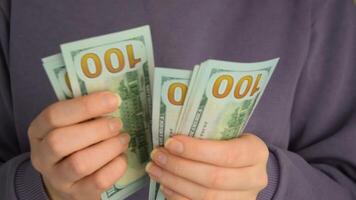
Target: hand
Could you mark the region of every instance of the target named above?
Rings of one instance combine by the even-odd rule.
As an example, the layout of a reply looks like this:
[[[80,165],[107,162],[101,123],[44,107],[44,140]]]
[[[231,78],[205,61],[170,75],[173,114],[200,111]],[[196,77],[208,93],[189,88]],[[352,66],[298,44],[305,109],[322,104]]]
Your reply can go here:
[[[226,141],[222,141],[202,140],[185,136],[174,136],[167,141],[164,148],[159,148],[154,150],[151,155],[153,161],[148,164],[146,168],[151,178],[161,183],[161,190],[167,199],[172,200],[185,200],[189,199],[196,200],[255,200],[258,194],[268,184],[268,178],[266,169],[269,152],[264,142],[256,136],[251,134],[244,134],[239,138]]]
[[[127,166],[127,162],[123,152],[127,149],[130,138],[128,134],[119,134],[122,124],[118,119],[106,117],[99,117],[117,110],[120,100],[117,96],[108,92],[101,92],[74,99],[55,103],[42,111],[33,121],[28,129],[28,133],[31,146],[31,158],[34,168],[41,173],[49,196],[52,200],[61,199],[99,199],[101,193],[114,184],[124,173]]]

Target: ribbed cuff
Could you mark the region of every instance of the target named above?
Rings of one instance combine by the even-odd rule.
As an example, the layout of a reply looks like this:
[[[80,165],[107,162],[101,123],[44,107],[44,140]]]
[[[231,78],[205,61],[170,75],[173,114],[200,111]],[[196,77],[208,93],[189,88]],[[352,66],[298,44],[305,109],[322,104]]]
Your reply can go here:
[[[15,175],[15,187],[16,193],[18,200],[47,200],[49,199],[45,191],[41,176],[40,175],[33,167],[31,163],[32,162],[27,161],[23,162],[18,168]]]
[[[265,189],[260,192],[257,198],[257,200],[272,200],[274,195],[275,194],[278,187],[280,171],[278,162],[275,156],[270,152],[268,161],[267,165],[268,181],[268,185]]]

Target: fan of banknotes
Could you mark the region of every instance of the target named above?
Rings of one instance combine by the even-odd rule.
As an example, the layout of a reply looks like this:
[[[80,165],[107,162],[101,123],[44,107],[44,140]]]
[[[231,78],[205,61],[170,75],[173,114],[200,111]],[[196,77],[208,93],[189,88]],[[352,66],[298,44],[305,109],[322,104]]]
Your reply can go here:
[[[168,68],[155,68],[151,35],[149,25],[128,30],[68,43],[61,45],[61,53],[47,57],[42,59],[43,65],[58,100],[64,100],[92,93],[98,91],[108,90],[118,94],[122,100],[120,108],[110,116],[118,117],[123,121],[124,131],[130,134],[131,140],[127,151],[128,167],[124,176],[108,190],[102,194],[102,199],[118,200],[126,198],[150,182],[149,200],[161,200],[165,199],[159,190],[159,184],[148,178],[144,169],[149,159],[149,154],[154,146],[163,146],[165,141],[174,134],[178,133],[205,139],[225,140],[237,137],[243,130],[247,122],[263,93],[278,62],[279,58],[257,63],[242,63],[213,60],[208,60],[194,67],[193,71]]]

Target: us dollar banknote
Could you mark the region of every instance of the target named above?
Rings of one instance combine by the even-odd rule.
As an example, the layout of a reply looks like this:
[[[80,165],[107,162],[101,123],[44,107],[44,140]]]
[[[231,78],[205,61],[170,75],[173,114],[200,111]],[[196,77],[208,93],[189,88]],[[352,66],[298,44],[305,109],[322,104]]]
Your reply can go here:
[[[148,184],[149,180],[148,176],[145,176],[131,183],[124,188],[119,188],[114,185],[109,189],[108,190],[101,194],[101,199],[104,200],[123,200],[127,198],[136,192],[141,189],[146,185]]]
[[[279,60],[278,58],[276,59],[255,63],[244,63],[230,62],[215,60],[208,60],[201,65],[196,67],[195,81],[188,86],[191,91],[191,95],[188,95],[187,100],[184,104],[182,115],[180,117],[181,121],[175,132],[199,138],[221,140],[230,139],[238,136],[243,130],[247,122],[263,93]]]
[[[53,89],[59,101],[60,100],[64,100],[71,99],[73,96],[70,83],[65,65],[61,54],[56,54],[42,59],[44,68],[46,72]],[[114,185],[106,191],[102,193],[101,198],[103,200],[121,200],[125,199],[142,188],[149,182],[148,176],[145,176],[128,185],[124,188],[121,187],[119,188]]]
[[[119,110],[111,115],[121,118],[124,123],[124,130],[130,134],[132,139],[127,152],[129,165],[127,172],[114,186],[102,195],[102,199],[123,199],[134,192],[143,187],[147,180],[144,170],[145,163],[148,161],[148,156],[151,146],[150,118],[151,102],[151,90],[150,83],[152,80],[152,72],[154,64],[151,37],[148,25],[139,28],[65,44],[62,47],[62,53],[63,57],[59,54],[52,56],[43,59],[43,64],[57,97],[61,100],[88,94],[92,92],[104,90],[110,90],[119,94],[123,102]]]
[[[181,110],[185,100],[186,95],[188,90],[188,86],[191,74],[191,71],[187,70],[182,70],[163,68],[157,68],[156,66],[154,75],[153,94],[152,128],[152,138],[154,147],[160,146],[164,146],[165,141],[174,133]],[[149,200],[163,200],[165,199],[163,195],[159,190],[160,184],[151,179],[150,183]]]
[[[195,88],[193,87],[195,82],[196,82],[197,76],[199,71],[200,65],[195,65],[193,70],[191,74],[191,77],[189,83],[188,89],[185,100],[180,112],[177,123],[175,131],[177,131],[178,127],[180,127],[184,120],[183,117],[183,116],[187,115],[185,114],[187,110],[187,106],[184,106],[184,103],[185,105],[187,101],[188,102],[191,97],[194,98],[192,94],[193,94]]]
[[[66,68],[61,54],[56,54],[42,59],[43,65],[51,84],[54,91],[59,101],[60,100],[64,100],[69,99],[73,97],[71,86]]]
[[[108,90],[118,94],[121,97],[122,103],[119,109],[111,115],[120,118],[123,123],[123,131],[129,133],[131,137],[131,141],[127,152],[128,162],[128,167],[125,174],[115,185],[118,188],[124,188],[131,183],[145,176],[145,165],[149,159],[150,141],[150,121],[148,100],[150,92],[146,90],[150,88],[150,75],[153,71],[154,64],[152,44],[149,26],[145,26],[129,30],[97,37],[82,40],[61,45],[62,54],[66,65],[74,96],[79,96],[98,91]]]

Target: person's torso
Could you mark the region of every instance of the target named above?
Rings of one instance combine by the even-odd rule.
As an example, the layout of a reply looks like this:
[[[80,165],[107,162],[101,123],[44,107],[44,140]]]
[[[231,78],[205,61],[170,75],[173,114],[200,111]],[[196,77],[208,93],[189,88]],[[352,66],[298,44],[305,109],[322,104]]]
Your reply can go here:
[[[291,125],[290,119],[293,107],[293,101],[296,87],[308,52],[310,37],[310,9],[306,1],[269,1],[247,0],[242,1],[230,0],[213,0],[195,1],[183,0],[177,1],[155,0],[116,0],[98,1],[90,0],[68,1],[42,1],[38,0],[26,1],[11,1],[9,67],[15,120],[20,146],[23,152],[29,151],[29,145],[27,137],[27,127],[36,115],[46,106],[57,101],[41,62],[41,58],[60,52],[59,45],[67,42],[124,30],[148,24],[151,28],[153,40],[155,62],[156,66],[191,69],[195,65],[209,58],[223,60],[241,62],[256,62],[279,57],[280,61],[265,92],[245,131],[253,132],[270,144],[276,145],[283,148],[288,148]]]

